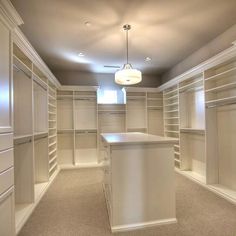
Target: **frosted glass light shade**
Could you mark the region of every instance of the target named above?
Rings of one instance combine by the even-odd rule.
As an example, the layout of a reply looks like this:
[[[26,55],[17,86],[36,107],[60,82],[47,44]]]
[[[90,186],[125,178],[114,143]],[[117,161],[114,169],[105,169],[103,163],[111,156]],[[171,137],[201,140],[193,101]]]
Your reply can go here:
[[[134,70],[130,64],[125,64],[122,70],[117,71],[115,74],[115,81],[117,84],[124,85],[130,85],[140,83],[142,80],[142,74],[139,70],[135,69]]]

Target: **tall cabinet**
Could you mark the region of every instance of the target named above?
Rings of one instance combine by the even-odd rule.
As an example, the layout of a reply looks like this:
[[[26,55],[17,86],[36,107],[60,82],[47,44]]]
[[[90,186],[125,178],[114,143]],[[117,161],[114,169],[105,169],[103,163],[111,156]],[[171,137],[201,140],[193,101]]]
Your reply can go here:
[[[13,7],[9,2],[5,1],[0,1],[0,115],[0,184],[0,235],[14,236],[15,232],[14,200],[14,165],[13,134],[13,97],[12,90],[13,86],[12,77],[12,36],[14,28],[22,23],[20,16],[14,11],[7,14],[9,8]]]

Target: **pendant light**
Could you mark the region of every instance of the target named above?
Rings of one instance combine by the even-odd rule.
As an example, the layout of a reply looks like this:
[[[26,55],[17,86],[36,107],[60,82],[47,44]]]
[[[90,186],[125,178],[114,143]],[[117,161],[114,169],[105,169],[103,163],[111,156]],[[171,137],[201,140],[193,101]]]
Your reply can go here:
[[[127,24],[123,26],[123,28],[126,32],[126,60],[127,58],[126,64],[124,64],[123,68],[115,73],[115,81],[117,84],[126,85],[131,85],[135,84],[140,83],[142,79],[142,75],[141,71],[137,70],[138,69],[133,69],[131,64],[130,64],[128,60],[129,55],[128,48],[128,32],[131,28],[131,26]]]

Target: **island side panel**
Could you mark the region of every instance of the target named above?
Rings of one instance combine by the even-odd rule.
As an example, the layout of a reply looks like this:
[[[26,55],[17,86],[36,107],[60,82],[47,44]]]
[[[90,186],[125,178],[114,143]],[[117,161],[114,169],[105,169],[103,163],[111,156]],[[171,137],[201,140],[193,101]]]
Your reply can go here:
[[[123,145],[111,146],[112,190],[112,227],[126,228],[133,224],[137,224],[141,226],[150,223],[158,224],[171,222],[172,224],[176,217],[175,204],[174,164],[174,153],[173,144],[142,144],[130,145]]]

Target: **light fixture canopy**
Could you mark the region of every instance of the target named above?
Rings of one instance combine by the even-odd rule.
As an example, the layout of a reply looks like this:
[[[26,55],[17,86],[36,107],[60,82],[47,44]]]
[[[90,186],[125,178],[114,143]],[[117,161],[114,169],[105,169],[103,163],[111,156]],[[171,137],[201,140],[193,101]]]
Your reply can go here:
[[[128,50],[128,32],[131,28],[131,26],[127,24],[123,26],[123,28],[126,32],[126,53],[127,61],[124,65],[122,69],[117,71],[115,74],[115,81],[117,84],[124,85],[131,85],[139,83],[142,81],[142,75],[141,71],[132,68],[132,66],[128,61],[128,55],[129,57]]]

